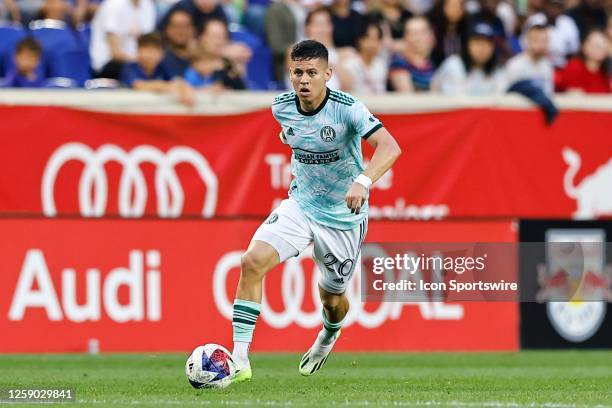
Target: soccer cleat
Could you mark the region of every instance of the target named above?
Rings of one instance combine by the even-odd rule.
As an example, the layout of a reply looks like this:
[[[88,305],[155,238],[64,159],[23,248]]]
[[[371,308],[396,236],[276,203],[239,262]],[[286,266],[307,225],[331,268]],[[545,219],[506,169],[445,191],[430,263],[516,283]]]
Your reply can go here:
[[[239,369],[237,368],[231,382],[233,384],[239,383],[246,382],[250,381],[252,377],[252,370],[250,366],[247,366]]]
[[[299,367],[299,373],[304,376],[309,376],[320,370],[327,360],[335,343],[340,336],[341,331],[339,330],[329,344],[322,345],[318,336],[312,347],[305,353],[300,362]]]

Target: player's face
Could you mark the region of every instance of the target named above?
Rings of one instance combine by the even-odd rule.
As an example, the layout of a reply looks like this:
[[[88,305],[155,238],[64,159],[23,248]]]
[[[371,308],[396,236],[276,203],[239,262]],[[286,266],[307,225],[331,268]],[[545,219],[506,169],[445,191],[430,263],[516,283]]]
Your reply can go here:
[[[300,100],[307,103],[317,102],[324,95],[326,88],[326,83],[330,78],[332,73],[326,61],[319,58],[306,60],[296,61],[290,61],[290,77],[292,85]]]

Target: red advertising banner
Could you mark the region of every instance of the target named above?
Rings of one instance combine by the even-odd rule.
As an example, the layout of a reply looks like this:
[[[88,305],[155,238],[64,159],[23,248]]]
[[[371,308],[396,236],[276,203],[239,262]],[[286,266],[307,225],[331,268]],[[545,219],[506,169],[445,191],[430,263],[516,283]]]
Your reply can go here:
[[[89,216],[119,215],[124,217],[157,216],[164,217],[265,216],[286,193],[290,180],[290,149],[278,141],[279,127],[268,110],[238,115],[214,116],[147,115],[102,113],[54,107],[0,106],[0,149],[3,159],[0,163],[0,213],[30,213],[51,216],[70,214]],[[407,219],[439,219],[447,217],[520,217],[591,218],[612,216],[612,137],[612,112],[563,111],[553,126],[546,127],[539,111],[485,109],[469,109],[435,113],[378,115],[386,127],[398,140],[404,153],[392,171],[373,187],[370,204],[370,218]],[[367,157],[373,149],[364,147]]]
[[[198,344],[213,342],[231,346],[231,315],[235,286],[239,276],[240,256],[258,225],[258,221],[75,219],[29,219],[0,219],[0,352],[85,352],[90,341],[95,340],[102,351],[188,351]],[[339,350],[518,350],[518,307],[516,303],[440,302],[401,303],[360,303],[359,274],[355,275],[348,293],[351,307]],[[314,263],[307,252],[298,259],[292,259],[270,272],[266,278],[263,305],[252,348],[256,351],[304,351],[309,347],[321,324]],[[373,221],[367,239],[373,242],[432,241],[516,242],[516,232],[512,222],[401,222]]]

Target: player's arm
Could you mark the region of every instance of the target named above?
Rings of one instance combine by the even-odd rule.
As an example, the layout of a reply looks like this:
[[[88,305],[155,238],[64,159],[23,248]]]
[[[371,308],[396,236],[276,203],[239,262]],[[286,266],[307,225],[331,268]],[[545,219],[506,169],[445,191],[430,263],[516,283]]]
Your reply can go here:
[[[347,193],[345,198],[347,205],[353,213],[359,213],[367,197],[368,187],[382,177],[392,166],[402,152],[398,144],[391,134],[384,128],[383,126],[367,138],[368,143],[374,147],[375,151],[370,162],[364,171],[355,181]]]

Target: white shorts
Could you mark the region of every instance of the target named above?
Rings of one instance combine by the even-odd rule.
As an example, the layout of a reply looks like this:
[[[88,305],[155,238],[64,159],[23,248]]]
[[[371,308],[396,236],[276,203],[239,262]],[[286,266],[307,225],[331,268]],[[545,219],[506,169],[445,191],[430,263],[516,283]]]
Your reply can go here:
[[[361,224],[350,230],[340,230],[325,226],[310,219],[304,214],[295,200],[290,198],[282,201],[279,207],[275,210],[271,214],[255,233],[252,240],[263,241],[275,248],[278,253],[281,262],[298,255],[312,243],[314,243],[314,260],[321,273],[322,278],[319,285],[329,293],[340,294],[344,292],[359,261],[361,246],[367,232],[368,222],[366,216]]]

